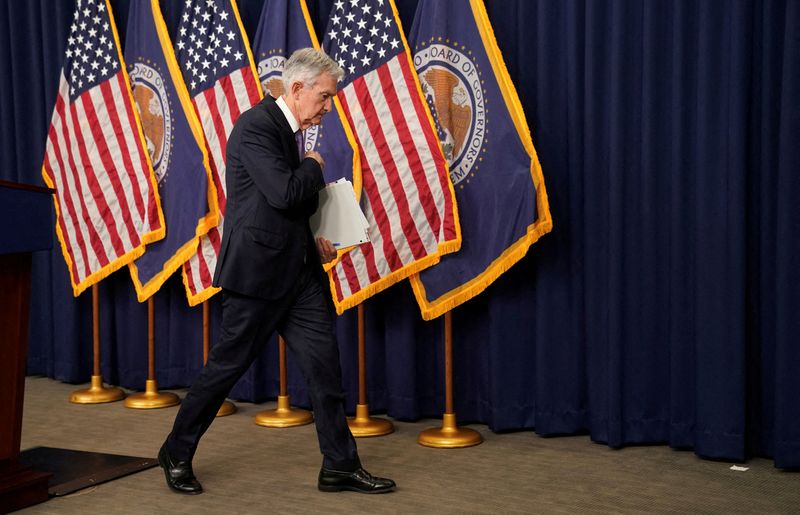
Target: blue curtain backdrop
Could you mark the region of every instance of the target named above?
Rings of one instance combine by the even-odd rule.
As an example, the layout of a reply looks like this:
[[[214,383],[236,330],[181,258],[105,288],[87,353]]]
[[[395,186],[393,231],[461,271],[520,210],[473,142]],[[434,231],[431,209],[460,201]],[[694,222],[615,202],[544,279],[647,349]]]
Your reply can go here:
[[[528,119],[546,179],[555,229],[482,295],[454,311],[455,410],[461,423],[479,422],[496,431],[531,429],[542,435],[585,433],[610,447],[656,442],[689,449],[703,457],[742,460],[755,454],[773,457],[777,468],[800,468],[800,202],[800,2],[788,1],[495,1],[487,1],[487,11]],[[0,23],[0,179],[41,184],[40,165],[74,2],[1,0]],[[422,322],[408,283],[402,283],[367,301],[368,402],[372,411],[407,420],[440,416],[444,408],[442,321]],[[91,373],[91,295],[72,298],[65,264],[56,243],[52,252],[35,255],[28,372],[76,383],[87,382]],[[100,283],[102,372],[106,382],[140,390],[146,378],[146,305],[138,304],[126,269]],[[179,276],[174,276],[156,296],[156,375],[161,389],[189,385],[201,367],[201,309],[188,309]],[[233,398],[260,402],[277,396],[277,345],[272,345],[231,393]],[[348,411],[357,401],[356,310],[338,319]],[[238,0],[245,28],[253,35],[264,0]],[[306,404],[304,385],[289,356],[289,391],[294,403]],[[318,32],[324,28],[333,1],[308,1]],[[112,0],[121,39],[124,43],[129,0]],[[169,29],[176,28],[181,2],[161,1]],[[397,1],[404,27],[410,27],[417,0]],[[212,339],[218,334],[219,303],[212,299]]]

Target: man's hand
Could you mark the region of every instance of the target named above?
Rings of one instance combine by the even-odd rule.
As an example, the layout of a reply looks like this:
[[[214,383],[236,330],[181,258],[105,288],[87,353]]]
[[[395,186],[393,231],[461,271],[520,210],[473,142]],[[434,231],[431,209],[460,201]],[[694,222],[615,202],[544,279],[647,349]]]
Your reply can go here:
[[[316,242],[317,250],[323,264],[329,263],[337,257],[337,253],[336,249],[330,241],[321,237],[317,237]]]
[[[304,158],[312,158],[315,160],[319,163],[321,168],[324,168],[325,164],[324,160],[321,155],[317,152],[313,150],[309,150],[304,153]]]

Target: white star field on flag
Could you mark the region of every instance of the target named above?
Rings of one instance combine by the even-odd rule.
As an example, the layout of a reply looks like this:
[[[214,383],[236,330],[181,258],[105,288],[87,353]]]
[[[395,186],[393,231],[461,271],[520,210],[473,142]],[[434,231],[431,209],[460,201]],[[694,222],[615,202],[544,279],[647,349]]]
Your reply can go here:
[[[67,43],[66,60],[64,65],[65,75],[70,85],[70,96],[74,98],[84,91],[92,87],[102,80],[106,79],[119,70],[119,61],[112,31],[105,12],[106,8],[105,2],[101,0],[83,0],[78,2]]]
[[[238,35],[237,22],[227,9],[220,8],[218,0],[206,0],[193,5],[192,0],[186,0],[185,9],[180,21],[175,49],[177,57],[183,70],[190,93],[193,96],[212,85],[218,78],[246,65],[247,61],[246,52]]]
[[[363,0],[337,0],[334,4],[325,38],[329,55],[335,59],[346,73],[340,88],[354,78],[364,74],[382,64],[404,50],[398,28],[395,23],[390,5],[382,0],[377,0],[377,6]]]

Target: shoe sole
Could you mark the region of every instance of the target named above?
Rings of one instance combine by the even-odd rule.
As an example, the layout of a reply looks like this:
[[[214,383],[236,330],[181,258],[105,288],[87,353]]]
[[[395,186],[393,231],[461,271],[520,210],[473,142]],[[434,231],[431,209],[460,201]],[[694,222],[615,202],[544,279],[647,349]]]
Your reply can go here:
[[[318,485],[318,490],[325,492],[332,492],[351,491],[359,493],[370,494],[377,494],[388,493],[394,491],[395,487],[373,490],[365,490],[349,487],[336,486],[328,485]]]

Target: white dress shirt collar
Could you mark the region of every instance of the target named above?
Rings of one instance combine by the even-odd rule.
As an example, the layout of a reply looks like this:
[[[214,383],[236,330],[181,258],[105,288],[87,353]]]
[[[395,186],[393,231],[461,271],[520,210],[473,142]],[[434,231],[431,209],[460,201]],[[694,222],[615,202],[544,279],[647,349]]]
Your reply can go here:
[[[284,98],[281,95],[276,101],[277,105],[279,106],[291,128],[293,133],[295,133],[300,130],[300,124],[295,118],[293,114],[286,103]]]

